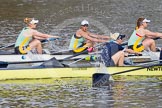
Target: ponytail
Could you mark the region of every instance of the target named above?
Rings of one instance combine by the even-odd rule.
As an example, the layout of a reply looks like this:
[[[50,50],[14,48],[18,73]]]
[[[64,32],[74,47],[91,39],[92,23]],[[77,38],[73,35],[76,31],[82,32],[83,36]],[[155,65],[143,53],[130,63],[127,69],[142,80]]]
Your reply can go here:
[[[139,18],[137,21],[135,30],[136,30],[141,26],[142,22],[145,18]]]
[[[32,18],[25,17],[27,18],[24,19],[24,23],[29,24],[32,20]]]

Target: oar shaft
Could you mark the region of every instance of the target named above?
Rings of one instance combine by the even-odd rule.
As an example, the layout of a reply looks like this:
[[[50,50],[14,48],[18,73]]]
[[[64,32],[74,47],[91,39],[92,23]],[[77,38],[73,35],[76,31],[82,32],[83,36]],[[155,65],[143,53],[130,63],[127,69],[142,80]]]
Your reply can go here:
[[[20,64],[33,63],[39,63],[49,61],[47,60],[39,60],[37,61],[29,61],[15,62],[8,62],[0,61],[0,65],[5,63],[10,64]],[[64,60],[65,59],[61,59],[57,60],[60,62],[67,61],[81,61],[81,58],[76,58],[72,59],[68,59]],[[52,58],[51,57],[51,59],[52,59]]]
[[[11,44],[6,46],[4,46],[0,47],[0,49],[9,48],[7,47],[12,47],[16,44],[14,43]]]
[[[74,57],[79,56],[79,55],[88,53],[88,50],[85,50],[85,51],[78,53],[75,54],[71,56],[67,57],[62,60],[65,60],[70,59]]]
[[[110,75],[115,75],[125,73],[134,71],[139,70],[146,68],[157,66],[161,66],[162,64],[162,63],[158,63],[158,64],[151,65],[140,67],[133,69],[123,71],[114,73]]]

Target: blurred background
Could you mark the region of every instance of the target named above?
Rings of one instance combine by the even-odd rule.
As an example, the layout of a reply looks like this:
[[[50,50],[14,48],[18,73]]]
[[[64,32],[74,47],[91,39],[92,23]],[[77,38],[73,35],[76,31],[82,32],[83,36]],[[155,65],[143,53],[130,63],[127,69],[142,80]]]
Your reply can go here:
[[[162,18],[162,13],[161,15],[162,7],[162,1],[160,0],[105,0],[48,0],[0,0],[0,47],[15,42],[17,37],[19,33],[25,25],[22,20],[26,17],[34,17],[40,21],[37,26],[37,30],[44,33],[48,33],[48,34],[61,36],[63,39],[51,44],[53,44],[60,49],[68,49],[69,41],[71,37],[76,31],[80,27],[80,23],[84,18],[90,22],[89,31],[98,34],[102,34],[109,35],[110,32],[115,33],[113,32],[118,32],[126,35],[128,39],[136,25],[136,20],[140,17],[145,17],[151,20],[151,23],[149,23],[149,30],[155,31],[162,32],[162,24],[161,26]],[[160,43],[159,39],[156,43]]]

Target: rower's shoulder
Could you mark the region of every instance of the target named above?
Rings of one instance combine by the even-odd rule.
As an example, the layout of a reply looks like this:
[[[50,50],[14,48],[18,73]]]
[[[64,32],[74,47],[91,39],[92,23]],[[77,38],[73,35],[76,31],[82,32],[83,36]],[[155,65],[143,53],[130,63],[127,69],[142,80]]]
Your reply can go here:
[[[83,35],[88,34],[88,32],[85,32],[80,29],[76,31],[76,35],[79,36],[85,36]]]
[[[136,30],[136,33],[142,36],[146,36],[145,35],[148,30],[146,29],[141,28],[141,29]]]

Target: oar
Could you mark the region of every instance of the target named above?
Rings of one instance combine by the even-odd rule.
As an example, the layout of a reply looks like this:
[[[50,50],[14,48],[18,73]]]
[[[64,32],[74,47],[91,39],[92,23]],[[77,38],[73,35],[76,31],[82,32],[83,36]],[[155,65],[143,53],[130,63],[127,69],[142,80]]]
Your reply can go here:
[[[78,56],[82,54],[88,54],[88,50],[87,49],[79,53],[77,53],[68,57],[64,58],[64,60],[70,59],[74,57]]]
[[[58,60],[58,61],[62,61],[69,60],[72,58],[80,55],[88,53],[88,49],[86,50],[82,51],[84,52],[77,53],[68,57],[66,57],[62,59]],[[9,64],[18,64],[31,63],[36,63],[48,61],[49,60],[40,60],[36,61],[31,61],[17,62],[6,62]],[[0,65],[1,63],[4,64],[2,62],[4,61],[0,61]],[[56,58],[54,57],[50,59]],[[74,59],[72,59],[72,60],[73,60]]]
[[[0,49],[9,48],[10,47],[14,47],[15,43],[10,44],[5,46],[1,46]]]
[[[53,52],[55,51],[50,51],[50,54],[53,55],[60,55],[69,54],[73,54],[73,50],[62,50],[64,51]]]
[[[126,41],[122,43],[121,46],[123,46],[128,45],[128,41]]]
[[[79,55],[84,54],[88,54],[89,50],[90,49],[87,49],[83,51],[75,54],[66,58],[64,58],[65,60],[71,58],[72,58]],[[96,48],[97,48],[106,44],[107,42],[106,43],[102,43],[95,46],[93,47]]]
[[[69,50],[64,50],[56,52],[52,50],[50,51],[51,53],[51,55],[57,55],[70,54],[74,54],[74,49],[67,49]],[[93,47],[96,48],[103,46],[103,45],[107,43],[102,43],[101,44],[97,44],[97,45]],[[89,52],[84,51],[86,52],[82,52],[86,54]],[[82,48],[84,47],[79,47]],[[76,54],[78,54],[77,52]]]
[[[62,38],[47,38],[49,39],[41,40],[41,43],[43,43],[51,41],[58,40]]]
[[[143,66],[147,65],[151,63],[154,63],[154,65],[157,61],[158,63],[162,62],[162,60],[152,60],[148,61],[140,62],[135,62],[136,65],[133,66]]]
[[[123,71],[114,73],[110,75],[115,75],[125,73],[134,71],[143,69],[156,66],[161,66],[162,64],[162,63],[158,63],[156,64],[144,66],[137,68]]]
[[[74,61],[75,62],[72,62],[68,64],[69,66],[78,62],[82,60],[91,61],[96,61],[97,57],[92,55],[93,56],[90,55],[88,56],[86,56]]]
[[[18,62],[8,62],[0,61],[0,64],[1,68],[5,68],[10,64],[22,64],[31,63],[35,63],[48,62],[55,59],[55,57],[54,57],[49,60],[44,60],[32,61]],[[68,57],[66,57],[60,60],[56,60],[59,62],[60,61],[69,60],[74,57],[78,56],[86,52],[88,52],[88,50],[86,50],[80,53],[75,54]]]
[[[104,73],[94,73],[92,77],[93,79],[93,87],[97,87],[96,86],[98,87],[105,86],[106,83],[106,85],[109,84],[110,80],[110,78],[114,75],[116,75],[126,73],[135,71],[143,69],[152,67],[157,66],[161,66],[162,64],[162,63],[156,63],[158,64],[149,65],[136,68],[123,71],[112,73],[114,74]]]

